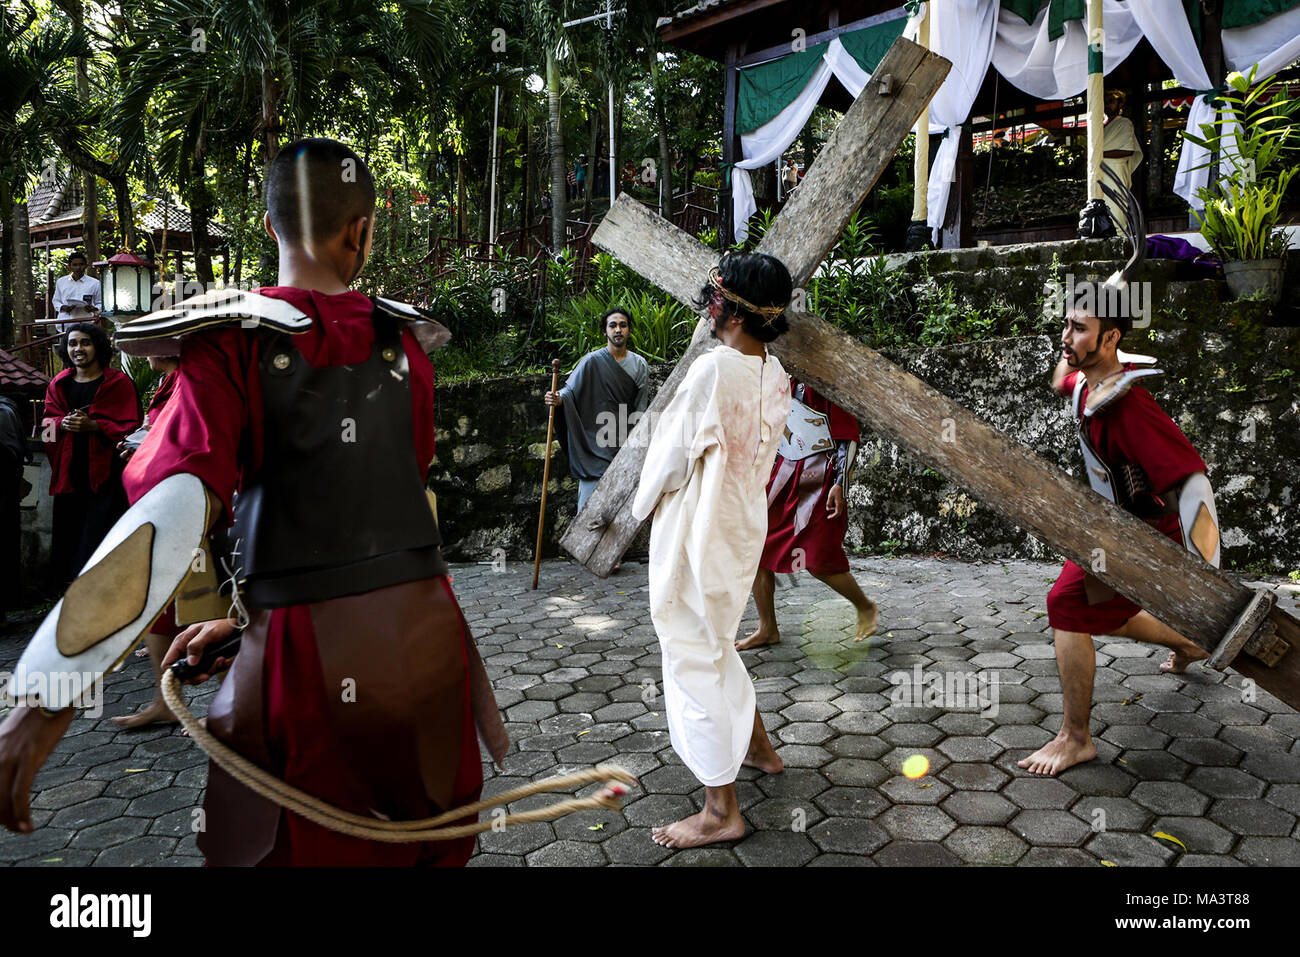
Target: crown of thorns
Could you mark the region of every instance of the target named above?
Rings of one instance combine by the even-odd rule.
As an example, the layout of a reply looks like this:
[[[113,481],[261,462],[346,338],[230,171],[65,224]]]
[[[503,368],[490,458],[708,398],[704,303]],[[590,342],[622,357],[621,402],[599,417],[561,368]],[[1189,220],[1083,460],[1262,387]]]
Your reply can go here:
[[[766,306],[758,306],[725,287],[722,281],[720,267],[714,266],[709,273],[709,282],[724,298],[737,304],[754,314],[763,317],[765,326],[770,326],[787,308],[787,304],[781,304]]]

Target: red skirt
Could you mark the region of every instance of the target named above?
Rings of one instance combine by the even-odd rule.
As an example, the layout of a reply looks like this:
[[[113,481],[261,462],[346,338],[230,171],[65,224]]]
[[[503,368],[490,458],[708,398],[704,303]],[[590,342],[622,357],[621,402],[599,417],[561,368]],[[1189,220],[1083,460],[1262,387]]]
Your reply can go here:
[[[1087,573],[1073,561],[1067,561],[1047,598],[1049,625],[1055,629],[1092,635],[1111,635],[1123,627],[1126,622],[1142,610],[1141,606],[1107,588],[1098,581],[1093,588],[1109,593],[1108,597],[1094,595],[1094,601],[1090,602],[1086,587]],[[1181,545],[1183,541],[1177,515],[1166,517],[1156,528]]]
[[[827,517],[826,502],[832,483],[828,456],[816,454],[793,464],[793,474],[774,495],[770,491],[785,462],[779,455],[775,462],[769,487],[768,532],[759,567],[774,572],[786,573],[803,569],[823,575],[847,572],[850,566],[843,545],[848,523],[847,508],[841,509],[839,516],[833,519]]]

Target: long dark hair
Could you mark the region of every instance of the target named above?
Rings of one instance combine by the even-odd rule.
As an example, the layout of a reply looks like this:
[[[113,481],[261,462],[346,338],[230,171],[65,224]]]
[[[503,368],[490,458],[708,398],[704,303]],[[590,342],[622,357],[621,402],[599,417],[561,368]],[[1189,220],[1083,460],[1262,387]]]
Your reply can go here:
[[[759,253],[728,253],[723,256],[718,266],[722,283],[725,288],[757,307],[786,306],[790,301],[793,290],[792,278],[784,264],[773,256]],[[788,322],[784,313],[771,320],[755,314],[734,301],[723,297],[720,321],[726,322],[733,315],[740,315],[746,333],[761,342],[770,343],[788,330]],[[719,293],[711,283],[706,283],[695,301],[698,306],[708,306]]]
[[[84,333],[90,337],[95,351],[95,357],[101,368],[108,369],[113,356],[114,350],[107,332],[101,327],[95,324],[86,322],[78,322],[67,327],[59,340],[57,348],[57,353],[65,368],[72,368],[72,363],[68,353],[67,341],[71,333],[76,332]]]

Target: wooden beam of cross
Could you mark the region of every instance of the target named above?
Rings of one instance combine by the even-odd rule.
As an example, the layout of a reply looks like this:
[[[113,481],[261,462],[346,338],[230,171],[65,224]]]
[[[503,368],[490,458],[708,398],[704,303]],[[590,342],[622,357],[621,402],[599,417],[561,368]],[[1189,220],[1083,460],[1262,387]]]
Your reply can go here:
[[[790,315],[790,331],[771,346],[785,367],[874,429],[982,500],[997,513],[1028,530],[1167,623],[1293,707],[1300,706],[1300,654],[1292,650],[1300,641],[1300,621],[1106,500],[915,377],[820,318],[803,312]],[[715,252],[625,197],[609,214],[594,238],[603,248],[678,299],[690,305],[718,257]],[[639,524],[629,514],[654,416],[646,416],[635,431],[560,544],[599,575],[605,575],[635,534]],[[832,210],[861,201],[821,190],[812,220],[787,216],[798,211],[793,200],[764,238],[779,237],[806,279],[806,258],[821,240],[808,238],[822,227],[817,218],[843,222]],[[868,87],[804,181],[811,181],[825,158],[836,179],[851,181],[854,155],[836,155],[837,140],[864,99],[875,95]],[[685,366],[708,347],[708,341],[694,343],[674,374],[679,382]],[[662,408],[677,388],[671,376],[651,409]]]
[[[782,260],[798,288],[806,283],[834,243],[946,77],[950,62],[900,37],[885,54],[864,89],[828,141],[785,208],[771,224],[757,249]],[[636,216],[641,210],[625,196],[610,209],[592,240],[625,263],[640,262],[643,275],[659,277],[659,285],[701,316],[687,350],[562,538],[560,546],[601,577],[607,576],[635,536],[640,524],[631,517],[630,503],[638,482],[650,431],[675,392],[691,363],[716,343],[710,338],[708,313],[693,303],[718,257],[692,239],[690,249],[712,259],[701,272],[696,259],[679,261],[678,231],[664,220]],[[654,228],[655,241],[634,237],[628,243],[626,230]]]

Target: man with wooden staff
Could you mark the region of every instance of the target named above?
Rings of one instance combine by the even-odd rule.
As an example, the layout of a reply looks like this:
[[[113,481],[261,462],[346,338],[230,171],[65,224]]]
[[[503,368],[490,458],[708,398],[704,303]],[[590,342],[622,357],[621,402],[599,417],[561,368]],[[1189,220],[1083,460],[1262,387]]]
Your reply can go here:
[[[784,766],[769,741],[757,708],[753,683],[733,643],[768,530],[765,489],[790,405],[789,377],[766,346],[788,329],[784,314],[792,294],[792,279],[781,261],[764,254],[728,254],[712,272],[696,304],[707,307],[717,345],[694,361],[666,408],[648,446],[632,511],[639,522],[654,513],[650,544],[649,593],[651,613],[662,651],[665,706],[671,742],[685,764],[707,789],[702,812],[653,831],[653,839],[665,847],[684,848],[740,838],[745,829],[733,785],[742,764],[775,774]]]
[[[1079,421],[1079,440],[1089,483],[1093,489],[1216,566],[1219,558],[1217,518],[1205,463],[1175,423],[1163,412],[1149,393],[1133,382],[1161,371],[1137,366],[1154,360],[1123,355],[1117,348],[1132,325],[1127,308],[1110,309],[1121,299],[1108,284],[1090,283],[1073,287],[1062,336],[1063,354],[1053,374],[1053,387],[1072,396],[1072,408]],[[1089,728],[1095,666],[1093,635],[1115,635],[1170,648],[1170,654],[1161,671],[1181,674],[1191,662],[1209,657],[1208,652],[1109,587],[1074,562],[1067,562],[1046,601],[1064,697],[1063,722],[1058,736],[1018,764],[1032,772],[1052,775],[1097,756]],[[1106,561],[1103,549],[1096,549],[1093,564]]]
[[[632,319],[624,308],[611,308],[598,320],[598,327],[607,345],[582,357],[561,389],[545,393],[544,400],[548,406],[562,406],[566,450],[572,475],[579,481],[578,511],[582,508],[649,403],[649,372],[646,360],[628,348]]]

